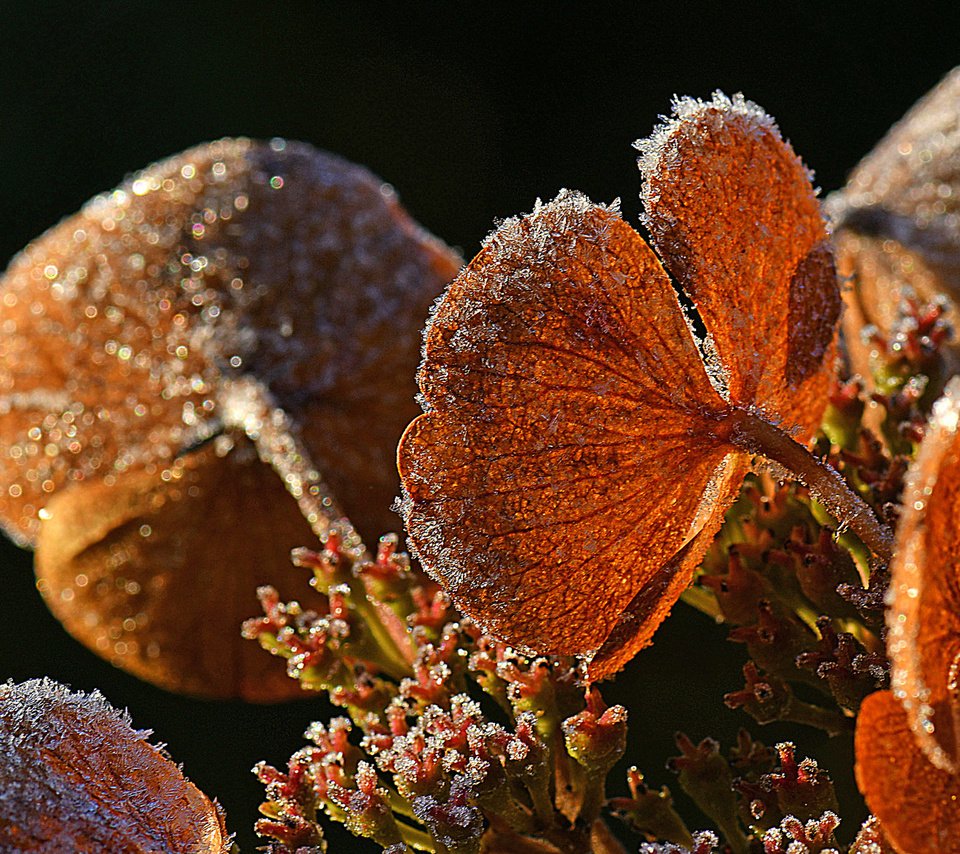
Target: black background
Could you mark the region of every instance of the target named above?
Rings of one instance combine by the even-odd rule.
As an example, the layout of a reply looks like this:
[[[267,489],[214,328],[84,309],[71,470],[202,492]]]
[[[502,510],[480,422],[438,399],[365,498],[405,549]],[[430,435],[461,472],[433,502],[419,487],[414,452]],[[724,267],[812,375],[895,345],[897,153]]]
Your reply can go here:
[[[841,187],[846,173],[908,106],[960,60],[953,4],[779,3],[417,3],[31,2],[6,0],[0,20],[0,263],[95,193],[115,186],[127,172],[202,141],[226,135],[300,138],[364,164],[392,183],[415,218],[470,258],[495,219],[530,209],[536,197],[551,198],[565,185],[603,202],[621,196],[626,219],[636,223],[639,180],[630,143],[648,134],[674,93],[708,97],[714,88],[743,92],[771,112],[826,191]],[[29,555],[5,544],[0,552],[4,611],[0,623],[0,679],[49,675],[80,689],[98,688],[116,705],[129,708],[136,726],[152,729],[199,787],[221,800],[244,851],[255,847],[251,828],[262,791],[248,770],[260,758],[279,764],[300,745],[306,723],[332,714],[323,699],[276,709],[181,699],[149,687],[111,668],[73,642],[49,616],[34,590]],[[632,740],[627,759],[639,765],[653,785],[672,782],[662,763],[673,752],[673,730],[732,739],[738,726],[753,723],[720,703],[722,692],[738,687],[743,651],[725,641],[725,631],[681,605],[656,640],[604,693],[630,707]],[[843,795],[848,838],[863,810],[852,787],[850,746],[802,729],[753,728],[768,743],[789,735],[833,772]],[[331,834],[332,851],[370,850],[348,836]],[[695,826],[705,822],[678,793],[678,804]],[[611,778],[612,789],[624,788],[619,770]]]

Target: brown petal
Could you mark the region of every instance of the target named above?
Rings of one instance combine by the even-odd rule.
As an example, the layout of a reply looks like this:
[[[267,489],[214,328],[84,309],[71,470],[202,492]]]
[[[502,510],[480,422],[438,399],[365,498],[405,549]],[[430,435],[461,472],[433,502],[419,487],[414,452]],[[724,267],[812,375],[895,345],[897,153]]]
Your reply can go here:
[[[246,447],[244,460],[217,462],[216,498],[166,505],[148,525],[178,543],[175,560],[153,551],[140,569],[124,568],[147,590],[150,572],[160,571],[169,589],[196,605],[226,588],[231,606],[210,633],[235,635],[241,619],[257,612],[254,585],[283,576],[290,547],[316,542],[310,528],[291,516],[297,507],[279,489],[286,465],[256,425],[267,409],[279,408],[283,436],[305,471],[320,468],[316,492],[302,507],[320,533],[347,514],[368,542],[398,525],[390,507],[400,486],[392,464],[400,432],[416,414],[414,372],[419,356],[421,327],[431,301],[459,267],[456,256],[420,229],[398,205],[391,190],[365,170],[302,144],[274,141],[268,145],[240,139],[210,143],[148,168],[38,239],[14,260],[0,287],[0,520],[20,544],[34,544],[42,516],[58,502],[65,523],[45,526],[41,572],[50,585],[48,599],[77,634],[98,645],[98,651],[169,687],[221,696],[231,687],[264,700],[277,681],[242,663],[259,652],[229,653],[226,670],[194,653],[202,672],[186,673],[196,633],[175,622],[158,644],[177,655],[168,662],[144,659],[149,642],[127,655],[128,637],[116,627],[142,612],[139,603],[120,604],[114,591],[109,612],[98,617],[88,601],[82,620],[57,598],[69,593],[81,559],[84,573],[99,578],[114,572],[108,562],[95,570],[92,559],[112,560],[107,541],[133,537],[129,555],[147,548],[130,533],[128,515],[145,513],[143,497],[165,487],[155,479],[185,451],[225,429],[234,431],[235,447]],[[250,446],[236,434],[249,434],[276,472],[249,463]],[[252,484],[277,505],[268,508],[236,491]],[[208,521],[229,495],[237,502],[222,522]],[[89,543],[77,525],[90,523],[98,533]],[[182,584],[170,581],[175,566],[187,573]],[[178,607],[168,596],[161,608],[172,615]],[[191,593],[196,578],[203,578],[208,590]],[[223,541],[207,538],[213,524]]]
[[[932,764],[955,773],[960,767],[960,699],[957,687],[957,668],[960,661],[960,475],[960,380],[954,379],[936,405],[915,463],[908,474],[891,570],[888,647],[892,665],[892,688],[903,703],[915,735]]]
[[[167,465],[125,472],[109,485],[96,479],[59,490],[48,503],[37,546],[38,585],[50,607],[71,634],[101,656],[137,676],[169,690],[209,697],[238,697],[259,702],[303,696],[296,681],[286,676],[284,663],[240,636],[241,622],[260,611],[255,591],[260,584],[287,585],[306,608],[318,606],[318,596],[305,587],[303,572],[290,565],[290,550],[314,539],[309,526],[274,471],[259,460],[251,443],[243,435],[227,434]]]
[[[188,854],[220,854],[231,848],[221,810],[196,788],[160,750],[146,742],[149,732],[132,730],[128,716],[112,708],[99,693],[76,694],[49,680],[34,680],[17,685],[9,683],[0,687],[0,847],[5,851],[71,852],[108,851],[118,854],[142,854],[159,851]]]
[[[308,406],[352,413],[375,406],[384,425],[372,440],[361,429],[341,430],[336,443],[311,430],[312,453],[335,461],[343,452],[369,464],[349,474],[363,485],[345,508],[368,538],[379,537],[398,484],[389,467],[382,466],[415,410],[413,372],[419,353],[419,331],[430,302],[458,268],[456,256],[413,224],[382,183],[365,170],[301,144],[276,141],[268,145],[240,139],[214,142],[150,167],[31,244],[11,265],[0,289],[0,480],[0,519],[21,544],[35,539],[40,511],[53,491],[73,480],[106,477],[129,468],[166,460],[217,429],[224,414],[219,392],[225,377],[254,376],[266,386],[275,401],[299,425]]]
[[[758,107],[737,95],[731,100],[717,92],[709,103],[687,98],[675,102],[675,118],[639,144],[647,227],[667,269],[695,304],[721,366],[731,402],[744,406],[759,405],[770,420],[799,430],[798,440],[806,441],[820,422],[833,372],[835,332],[840,310],[840,298],[823,222],[808,171],[781,136],[773,120]]]
[[[608,638],[625,608],[695,534],[726,509],[708,489],[729,450],[709,434],[708,418],[726,407],[708,379],[668,279],[650,249],[613,211],[567,191],[529,216],[505,222],[447,292],[430,321],[420,381],[427,411],[406,432],[399,450],[400,471],[406,492],[405,513],[409,535],[424,565],[444,584],[460,607],[490,631],[521,646],[556,653],[583,653],[596,649]],[[689,580],[693,567],[688,567],[650,611],[651,632]]]
[[[855,740],[857,781],[870,809],[880,820],[884,835],[900,854],[954,854],[960,851],[960,777],[935,767],[918,747],[902,706],[891,692],[875,692],[865,699],[859,710]]]
[[[837,251],[841,273],[854,276],[855,287],[845,297],[854,308],[844,319],[845,336],[859,363],[854,366],[866,377],[871,376],[859,348],[859,333],[864,323],[876,325],[885,333],[889,332],[905,287],[911,288],[925,303],[945,294],[956,304],[960,299],[960,99],[960,69],[955,69],[904,116],[854,170],[844,190],[828,198],[828,209],[837,227]],[[958,342],[946,345],[956,368],[960,363]],[[955,310],[949,310],[945,318],[956,326]]]

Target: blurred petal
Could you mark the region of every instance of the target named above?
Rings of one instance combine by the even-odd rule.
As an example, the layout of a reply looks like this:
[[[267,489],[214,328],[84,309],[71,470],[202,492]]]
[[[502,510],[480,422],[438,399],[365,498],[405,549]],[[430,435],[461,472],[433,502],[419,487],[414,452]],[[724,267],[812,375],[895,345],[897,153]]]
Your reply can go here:
[[[142,171],[111,194],[102,195],[25,249],[11,264],[0,289],[0,432],[2,436],[0,514],[12,536],[27,544],[36,536],[39,513],[52,491],[73,480],[99,477],[172,456],[218,429],[223,412],[217,392],[222,378],[251,375],[265,384],[278,404],[299,423],[305,406],[358,409],[385,395],[378,414],[383,424],[372,464],[350,474],[367,486],[347,512],[361,520],[367,538],[379,537],[398,482],[379,462],[391,457],[401,431],[415,413],[413,372],[419,355],[420,329],[430,303],[460,266],[455,255],[416,226],[379,179],[360,167],[296,142],[256,143],[238,138],[203,145]],[[371,440],[358,430],[342,431],[337,443],[326,443],[320,430],[312,433],[316,454],[336,458],[342,450],[367,455]]]
[[[945,294],[956,304],[960,299],[960,75],[960,69],[955,69],[903,117],[853,171],[845,188],[828,199],[828,211],[836,224],[838,265],[843,275],[855,277],[855,287],[844,296],[850,309],[844,316],[844,332],[861,375],[871,376],[858,338],[863,325],[872,323],[888,334],[907,286],[925,303]],[[944,349],[952,355],[954,370],[958,365],[958,345],[955,341]],[[958,316],[954,311],[947,312],[946,320],[956,326]]]
[[[259,612],[256,587],[268,583],[296,594],[305,608],[319,606],[318,595],[304,588],[304,573],[290,565],[290,549],[313,541],[312,531],[274,471],[259,460],[248,439],[235,434],[214,440],[168,466],[126,472],[109,485],[99,480],[77,484],[57,492],[48,505],[37,546],[38,585],[50,607],[71,634],[99,655],[137,676],[172,691],[211,697],[239,697],[258,702],[303,696],[297,681],[286,676],[285,664],[239,636],[242,621]]]
[[[900,854],[948,854],[960,851],[960,777],[935,767],[918,747],[902,705],[891,692],[875,692],[865,699],[859,710],[855,740],[857,781],[870,809],[880,820],[884,835]]]
[[[960,659],[960,520],[960,433],[957,428],[960,417],[960,379],[954,379],[934,408],[925,437],[907,479],[891,570],[887,644],[892,666],[892,688],[904,705],[914,734],[931,762],[944,770],[955,772],[960,768],[960,701],[957,684]]]
[[[146,482],[191,448],[226,429],[240,428],[256,439],[261,456],[274,464],[276,484],[240,499],[227,518],[237,527],[220,529],[241,560],[286,572],[289,546],[316,543],[315,534],[289,517],[291,503],[280,495],[282,462],[248,425],[242,397],[230,397],[229,389],[262,388],[270,406],[281,408],[306,469],[319,468],[317,528],[352,523],[369,542],[399,525],[390,508],[400,486],[392,463],[402,429],[417,413],[414,373],[420,350],[420,329],[431,301],[460,266],[456,255],[420,229],[400,207],[390,189],[366,170],[300,143],[215,141],[148,168],[32,243],[11,263],[0,292],[0,523],[21,546],[35,544],[42,519],[65,489],[93,489],[62,500],[81,508],[96,494],[100,520],[122,519],[159,485]],[[177,541],[197,547],[192,558],[149,558],[150,568],[180,566],[215,589],[250,582],[247,613],[229,612],[236,621],[257,612],[250,572],[237,574],[217,557],[223,543],[206,541],[211,502],[206,494],[202,501],[179,503]],[[162,684],[204,691],[182,672],[185,656],[137,669],[143,675],[158,667]],[[258,669],[221,674],[214,694],[231,684],[267,697]],[[90,639],[94,625],[114,625],[115,615],[96,617],[90,602],[83,627],[69,618],[73,630]],[[43,537],[46,554],[59,554],[54,538],[67,530],[49,525]],[[231,497],[249,481],[223,479],[216,488]],[[46,578],[73,577],[72,562],[57,571],[45,560]],[[249,471],[247,460],[218,468],[225,475]],[[113,642],[96,650],[119,662],[134,661],[116,653]],[[283,518],[272,555],[266,529]],[[71,524],[94,524],[99,531],[101,522],[72,511]],[[252,480],[262,487],[272,474],[261,465]],[[95,571],[85,556],[85,570],[99,577],[112,571],[107,564]],[[201,601],[206,594],[190,595],[189,583],[176,594]],[[160,513],[151,526],[171,533]],[[109,561],[109,549],[95,552]]]
[[[3,851],[74,852],[110,851],[119,854],[146,854],[161,851],[177,854],[220,854],[231,848],[220,809],[182,775],[178,767],[146,740],[150,733],[132,729],[129,717],[111,707],[97,691],[91,694],[74,693],[47,679],[0,686],[0,847]]]

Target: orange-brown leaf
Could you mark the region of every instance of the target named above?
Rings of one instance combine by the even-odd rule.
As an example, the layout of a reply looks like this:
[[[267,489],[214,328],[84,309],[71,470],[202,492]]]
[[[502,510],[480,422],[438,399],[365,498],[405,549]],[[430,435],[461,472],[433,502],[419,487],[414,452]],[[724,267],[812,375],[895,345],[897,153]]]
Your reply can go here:
[[[703,426],[705,411],[725,407],[708,379],[670,283],[651,250],[616,213],[575,194],[564,194],[526,218],[506,222],[453,285],[431,321],[420,380],[427,410],[406,432],[398,453],[406,494],[406,523],[416,551],[462,609],[494,633],[519,645],[567,654],[593,651],[607,639],[625,608],[695,532],[705,488],[727,453]]]
[[[900,854],[957,854],[960,850],[960,777],[935,767],[918,747],[903,707],[891,692],[883,691],[869,695],[860,707],[855,740],[857,782],[871,810],[880,820],[884,835]]]
[[[905,707],[912,729],[932,764],[953,773],[960,769],[960,701],[957,684],[960,661],[960,467],[960,380],[953,380],[935,407],[927,432],[907,481],[891,570],[888,649],[892,665],[892,686]]]
[[[78,852],[109,851],[118,854],[146,854],[161,851],[177,854],[221,854],[231,848],[221,811],[157,748],[145,741],[150,733],[133,730],[128,717],[111,707],[98,692],[88,695],[73,693],[48,679],[0,686],[0,846],[5,851],[30,852]]]

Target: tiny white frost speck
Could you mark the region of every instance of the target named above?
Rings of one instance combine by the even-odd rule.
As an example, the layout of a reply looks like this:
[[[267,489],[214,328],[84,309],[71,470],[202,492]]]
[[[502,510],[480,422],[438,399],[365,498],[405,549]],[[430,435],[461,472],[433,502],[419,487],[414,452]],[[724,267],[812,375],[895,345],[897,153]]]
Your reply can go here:
[[[934,403],[930,425],[949,432],[956,432],[960,418],[960,377],[955,377],[947,385],[942,396]]]

